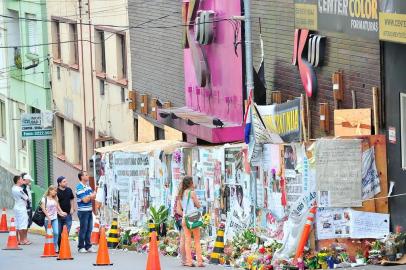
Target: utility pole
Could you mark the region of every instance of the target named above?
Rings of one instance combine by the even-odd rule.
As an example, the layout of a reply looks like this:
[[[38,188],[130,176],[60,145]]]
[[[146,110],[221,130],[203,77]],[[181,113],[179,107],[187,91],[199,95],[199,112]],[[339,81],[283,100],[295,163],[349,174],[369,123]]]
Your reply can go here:
[[[87,131],[86,133],[87,120],[86,113],[87,115],[86,108],[86,87],[84,69],[84,62],[83,41],[83,21],[82,12],[83,4],[82,0],[78,0],[79,8],[80,29],[81,59],[81,65],[78,65],[81,67],[82,79],[82,84],[83,90],[82,88],[83,96],[83,114],[84,120],[81,132],[82,136],[81,140],[82,142],[82,154],[81,152],[82,158],[82,169],[83,171],[87,171],[87,160],[88,156],[87,149]]]
[[[251,0],[244,0],[244,16],[245,38],[245,59],[246,81],[246,85],[247,99],[250,97],[251,91],[254,92],[253,71],[252,46],[251,23],[252,22],[251,15]],[[257,187],[255,178],[253,178],[253,174],[251,174],[251,182],[254,187],[254,201],[256,201]],[[252,112],[245,112],[247,113],[251,113],[247,116],[251,118],[251,122],[250,143],[254,140],[253,128],[252,117]],[[254,210],[254,219],[253,221],[255,226],[256,221],[255,208]],[[253,102],[254,98],[253,96],[251,102]]]

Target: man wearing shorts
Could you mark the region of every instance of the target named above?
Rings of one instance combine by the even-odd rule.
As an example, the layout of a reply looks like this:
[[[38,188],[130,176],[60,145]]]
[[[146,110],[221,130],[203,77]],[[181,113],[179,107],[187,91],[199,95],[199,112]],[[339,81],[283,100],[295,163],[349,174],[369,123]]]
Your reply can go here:
[[[17,234],[17,238],[20,245],[30,245],[31,243],[27,238],[28,219],[27,208],[27,202],[29,198],[24,192],[22,186],[24,183],[24,181],[20,175],[18,175],[13,177],[14,185],[12,188],[12,195],[15,201],[14,208],[13,207],[15,219]]]

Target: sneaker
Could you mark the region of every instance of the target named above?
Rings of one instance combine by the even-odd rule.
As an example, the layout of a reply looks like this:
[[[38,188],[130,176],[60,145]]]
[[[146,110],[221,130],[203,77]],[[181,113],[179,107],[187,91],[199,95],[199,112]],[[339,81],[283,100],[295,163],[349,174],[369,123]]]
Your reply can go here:
[[[87,250],[83,248],[81,248],[81,250],[80,248],[78,252],[81,253],[87,253]]]
[[[97,251],[93,246],[88,249],[87,250],[88,253],[96,253]]]

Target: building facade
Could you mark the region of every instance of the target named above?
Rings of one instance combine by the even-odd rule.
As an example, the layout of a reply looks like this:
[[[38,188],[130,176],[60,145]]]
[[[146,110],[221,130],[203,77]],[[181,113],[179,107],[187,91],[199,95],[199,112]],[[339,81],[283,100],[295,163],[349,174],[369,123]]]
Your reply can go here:
[[[140,130],[146,129],[140,125],[140,120],[153,125],[156,133],[151,132],[151,137],[162,138],[159,134],[166,134],[168,129],[176,130],[183,133],[183,139],[193,143],[205,142],[220,143],[239,141],[243,140],[243,129],[242,125],[244,101],[243,62],[243,51],[241,39],[241,24],[233,20],[233,16],[241,16],[241,2],[205,1],[161,1],[152,4],[129,1],[130,25],[135,26],[131,30],[131,43],[133,82],[137,103],[135,116],[138,120]],[[194,23],[202,19],[206,22]],[[202,39],[197,38],[200,34]]]
[[[34,2],[26,1],[3,1],[1,11],[3,22],[0,39],[6,50],[2,51],[0,58],[1,67],[0,108],[1,123],[0,134],[0,155],[2,175],[8,175],[3,181],[12,182],[12,175],[17,173],[26,172],[30,173],[34,180],[33,190],[35,200],[38,200],[50,183],[52,176],[52,140],[34,140],[30,141],[22,139],[21,132],[21,116],[25,113],[38,113],[51,110],[51,92],[49,80],[49,62],[47,38],[46,9],[46,4],[43,0]],[[7,196],[8,189],[1,194]]]
[[[405,60],[406,28],[402,22],[406,17],[406,2],[399,0],[382,0],[364,11],[355,10],[353,6],[347,6],[348,10],[341,8],[335,9],[326,4],[329,1],[301,0],[278,0],[264,1],[252,0],[253,24],[254,63],[258,64],[261,58],[260,36],[264,40],[265,76],[269,90],[281,92],[283,101],[305,93],[298,67],[292,64],[292,57],[295,52],[295,29],[311,29],[312,33],[325,37],[324,64],[315,68],[318,91],[309,101],[311,118],[311,138],[334,134],[333,118],[335,106],[332,73],[339,71],[343,72],[344,86],[343,98],[337,105],[342,109],[365,108],[373,108],[373,87],[377,87],[381,90],[377,96],[379,111],[377,115],[378,133],[386,135],[387,172],[388,180],[394,184],[392,196],[389,200],[392,228],[406,225],[404,210],[406,186],[404,182],[406,166],[406,83],[404,76]],[[327,130],[322,125],[320,109],[321,103],[328,103],[329,123]],[[373,131],[375,123],[370,123]]]
[[[51,73],[53,93],[53,104],[56,114],[55,121],[54,148],[55,174],[67,176],[70,180],[76,180],[78,171],[83,170],[93,173],[92,158],[95,148],[122,141],[134,140],[134,123],[132,112],[129,108],[129,91],[131,91],[131,71],[130,66],[128,18],[126,0],[118,1],[108,5],[102,1],[48,1],[48,12],[49,38],[52,42],[50,49],[52,59],[51,64]]]

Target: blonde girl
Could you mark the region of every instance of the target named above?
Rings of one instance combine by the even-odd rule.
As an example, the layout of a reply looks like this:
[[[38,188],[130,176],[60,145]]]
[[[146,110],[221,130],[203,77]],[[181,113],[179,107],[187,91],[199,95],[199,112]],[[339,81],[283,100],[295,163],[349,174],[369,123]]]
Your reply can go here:
[[[45,216],[45,221],[44,225],[46,230],[49,222],[51,222],[53,233],[53,239],[56,251],[57,249],[58,251],[58,239],[59,235],[58,214],[63,217],[67,214],[61,210],[58,200],[57,193],[57,188],[53,185],[49,186],[41,201],[41,207],[46,217]]]

